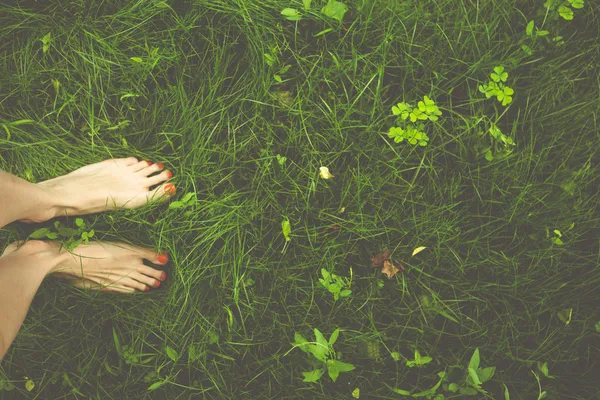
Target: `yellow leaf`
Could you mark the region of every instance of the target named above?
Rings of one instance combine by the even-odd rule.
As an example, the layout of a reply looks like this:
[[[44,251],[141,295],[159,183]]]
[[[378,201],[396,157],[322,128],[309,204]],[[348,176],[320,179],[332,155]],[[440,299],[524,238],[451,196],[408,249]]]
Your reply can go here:
[[[334,177],[330,172],[328,168],[323,166],[321,166],[320,169],[320,174],[321,178],[326,179],[330,179]]]
[[[359,399],[360,397],[360,390],[359,388],[355,388],[352,393],[352,397],[356,399]]]
[[[414,256],[422,251],[428,247],[425,246],[422,246],[415,248],[412,253],[412,256]]]
[[[569,309],[565,309],[558,311],[557,315],[559,319],[567,325],[571,322],[572,313],[573,309],[571,308],[567,308]]]

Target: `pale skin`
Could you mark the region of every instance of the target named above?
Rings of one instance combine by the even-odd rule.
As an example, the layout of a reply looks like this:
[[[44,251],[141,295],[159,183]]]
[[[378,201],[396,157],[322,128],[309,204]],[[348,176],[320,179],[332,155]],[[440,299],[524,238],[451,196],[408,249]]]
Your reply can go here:
[[[70,253],[60,247],[58,243],[52,241],[30,240],[9,245],[0,257],[0,362],[15,338],[26,316],[33,298],[43,280],[50,275],[66,279],[69,283],[82,288],[123,293],[147,292],[152,288],[157,288],[166,278],[166,272],[144,265],[144,259],[157,266],[165,266],[168,261],[167,255],[155,250],[113,242],[91,242],[87,245],[81,245]],[[154,164],[131,157],[104,161],[83,167],[61,177],[34,184],[4,172],[0,172],[0,228],[14,221],[33,222],[42,222],[58,216],[75,216],[126,208],[136,208],[153,201],[164,201],[175,193],[175,185],[166,182],[172,177],[172,172],[163,170],[162,164]]]

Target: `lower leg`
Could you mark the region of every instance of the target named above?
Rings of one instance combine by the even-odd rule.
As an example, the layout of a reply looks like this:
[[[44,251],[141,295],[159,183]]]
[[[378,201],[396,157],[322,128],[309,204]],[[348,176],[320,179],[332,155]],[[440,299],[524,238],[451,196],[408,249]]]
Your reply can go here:
[[[43,214],[54,215],[54,204],[56,201],[50,193],[40,186],[29,182],[5,172],[0,172],[0,183],[1,187],[0,194],[0,228],[12,222],[19,220],[27,220],[37,214]]]
[[[67,253],[59,254],[50,252],[45,242],[39,241],[30,241],[17,249],[9,246],[6,251],[7,255],[0,257],[0,361],[3,357],[16,336],[25,318],[33,298],[43,280],[50,271],[61,263],[62,259]]]

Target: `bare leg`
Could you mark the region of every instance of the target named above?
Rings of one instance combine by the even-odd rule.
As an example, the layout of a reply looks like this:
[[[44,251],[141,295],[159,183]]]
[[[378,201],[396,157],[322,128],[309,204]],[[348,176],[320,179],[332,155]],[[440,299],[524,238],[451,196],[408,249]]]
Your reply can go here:
[[[53,273],[71,278],[76,286],[92,288],[108,291],[127,293],[138,291],[149,291],[151,287],[157,288],[166,277],[166,272],[145,266],[142,261],[146,259],[158,265],[165,265],[169,259],[164,255],[152,250],[130,246],[125,244],[96,242],[80,246],[72,254],[61,249],[56,242],[30,241],[18,248],[16,243],[9,245],[0,259],[0,359],[2,359],[18,332],[25,318],[31,302],[41,283],[46,276]]]
[[[5,172],[0,172],[0,227],[18,220],[26,222],[42,222],[58,216],[87,214],[122,208],[137,208],[153,200],[164,200],[175,193],[175,185],[164,182],[172,177],[171,171],[163,171],[156,175],[151,175],[164,169],[162,164],[153,164],[132,158],[109,160],[83,167],[63,176],[36,184],[28,182]],[[153,190],[149,187],[162,184]]]
[[[0,360],[3,357],[18,332],[33,298],[44,278],[51,273],[70,279],[75,286],[127,293],[146,291],[151,287],[158,287],[167,276],[164,272],[145,266],[143,258],[160,265],[166,264],[167,257],[152,250],[136,248],[124,244],[96,242],[78,247],[74,253],[61,252],[58,243],[39,241],[30,241],[18,248],[16,244],[10,245],[0,258]],[[86,166],[64,176],[36,184],[31,183],[4,172],[0,172],[0,227],[17,220],[28,222],[40,222],[62,215],[80,215],[122,208],[135,208],[154,200],[164,200],[175,193],[175,185],[163,183],[172,177],[171,171],[162,171],[162,164],[153,164],[132,158],[109,160]],[[159,184],[153,191],[149,189]]]

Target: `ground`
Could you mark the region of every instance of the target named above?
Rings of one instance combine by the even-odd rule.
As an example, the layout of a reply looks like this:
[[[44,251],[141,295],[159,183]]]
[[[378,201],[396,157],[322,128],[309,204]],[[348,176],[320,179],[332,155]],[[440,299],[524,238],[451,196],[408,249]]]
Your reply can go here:
[[[430,1],[348,0],[343,14],[323,10],[326,0],[307,2],[278,0],[122,1],[59,0],[50,2],[8,0],[0,10],[0,168],[36,183],[109,158],[131,157],[165,164],[178,191],[170,203],[83,217],[86,232],[96,232],[90,240],[116,240],[169,252],[168,278],[158,290],[131,295],[86,291],[55,278],[44,281],[15,343],[0,366],[0,398],[249,398],[292,399],[398,398],[430,389],[447,373],[436,393],[451,398],[454,390],[474,390],[467,366],[478,348],[481,368],[497,367],[475,398],[537,399],[544,390],[551,399],[591,399],[600,391],[594,370],[599,355],[598,290],[600,279],[598,168],[600,89],[600,6],[587,0],[582,9],[557,2],[440,0]],[[387,133],[408,124],[391,109],[403,101],[415,107],[427,95],[442,112],[437,121],[425,120],[426,145],[394,141]],[[296,333],[313,342],[315,327],[327,338],[338,328],[339,336],[328,358],[354,365],[354,370],[340,373],[335,383],[326,373],[315,383],[305,383],[303,373],[324,368]],[[500,65],[508,75],[498,82],[514,90],[508,105],[481,92]],[[40,225],[17,223],[0,230],[0,249],[43,226],[54,229],[53,221]],[[320,282],[322,268],[346,279],[352,294],[336,299]],[[389,279],[370,259],[387,249],[400,271]],[[289,22],[281,10],[294,8],[302,20]],[[413,367],[415,349],[432,361]],[[559,16],[560,5],[571,9],[573,21]],[[61,227],[77,228],[74,218],[60,218]],[[323,165],[334,176],[328,180],[319,175]],[[427,247],[412,257],[414,248]]]

